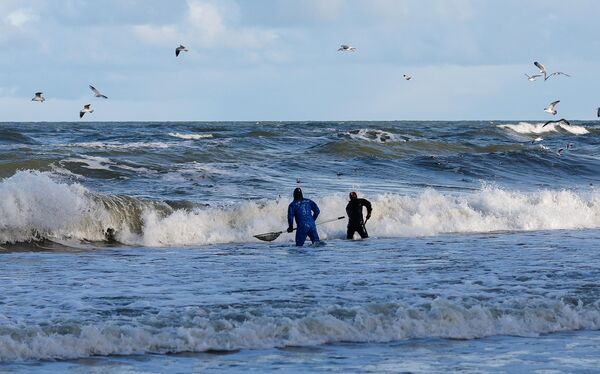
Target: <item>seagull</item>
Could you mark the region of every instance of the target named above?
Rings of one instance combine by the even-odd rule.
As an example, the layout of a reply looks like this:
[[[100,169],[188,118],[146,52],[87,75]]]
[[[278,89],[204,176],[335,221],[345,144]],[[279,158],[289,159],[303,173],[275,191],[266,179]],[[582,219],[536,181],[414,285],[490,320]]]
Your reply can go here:
[[[548,121],[541,127],[544,127],[549,124],[552,123],[563,123],[570,126],[570,122],[563,118],[559,120],[556,120]]]
[[[175,53],[177,58],[178,55],[179,57],[179,55],[182,51],[186,51],[187,53],[188,49],[186,47],[180,44],[180,46],[176,48]]]
[[[556,106],[560,101],[561,100],[558,100],[551,103],[545,108],[544,107],[544,111],[550,114],[555,115],[556,115],[557,112],[555,108]]]
[[[561,148],[559,150],[558,148],[557,155],[560,156],[561,156],[564,150],[565,149]]]
[[[531,76],[527,74],[524,75],[526,76],[528,80],[532,82],[536,80],[536,78],[541,77],[541,74],[531,75]]]
[[[43,96],[43,92],[36,92],[35,95],[35,97],[30,100],[32,101],[36,101],[41,103],[41,102],[45,101],[45,98]],[[600,112],[600,109],[599,110]]]
[[[91,108],[91,104],[87,104],[85,105],[84,105],[83,109],[81,109],[79,114],[81,119],[83,117],[85,113],[91,113],[95,111],[92,109]]]
[[[412,79],[412,77],[408,75],[405,74],[403,75],[404,79],[408,81],[408,80]]]
[[[557,75],[564,75],[568,77],[572,77],[570,75],[562,72],[556,72],[549,74],[548,74],[546,69],[545,66],[537,61],[535,61],[534,64],[544,76],[544,79],[545,81],[552,76]]]
[[[89,85],[89,87],[93,92],[95,97],[99,97],[101,98],[108,99],[108,97],[100,93],[100,91],[96,89],[96,88],[91,85]]]
[[[597,110],[597,117],[599,117],[600,119],[600,106]]]
[[[350,51],[355,52],[356,50],[356,48],[351,46],[345,45],[341,45],[338,51]]]

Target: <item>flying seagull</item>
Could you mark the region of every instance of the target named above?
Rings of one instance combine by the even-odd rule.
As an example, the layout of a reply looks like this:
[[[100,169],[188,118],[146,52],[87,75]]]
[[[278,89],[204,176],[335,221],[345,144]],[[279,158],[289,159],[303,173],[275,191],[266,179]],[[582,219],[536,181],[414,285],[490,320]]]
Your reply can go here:
[[[563,123],[570,126],[570,122],[563,118],[559,120],[556,120],[548,121],[541,127],[544,127],[549,124],[554,123]]]
[[[412,79],[412,77],[408,75],[405,74],[403,75],[404,79],[408,81],[408,80]]]
[[[541,74],[539,74],[531,75],[531,76],[527,74],[524,75],[526,76],[528,80],[532,82],[536,80],[536,78],[541,77]]]
[[[96,89],[96,88],[91,85],[89,85],[89,87],[93,92],[95,97],[99,97],[101,98],[108,99],[108,97],[100,93],[100,91]]]
[[[45,101],[45,98],[43,96],[43,92],[36,92],[35,95],[35,97],[30,100],[32,101],[36,101],[41,103],[41,102]]]
[[[83,117],[85,113],[91,113],[95,111],[92,109],[91,108],[91,104],[87,104],[85,105],[84,105],[83,109],[81,109],[79,114],[81,119]]]
[[[550,74],[548,74],[546,69],[545,66],[537,61],[535,61],[534,64],[544,76],[544,79],[545,81],[551,77],[555,75],[564,75],[568,77],[572,77],[570,75],[562,72],[554,72]]]
[[[176,57],[179,56],[179,55],[182,51],[186,51],[187,52],[188,50],[185,46],[181,45],[178,47],[177,47],[175,51]]]
[[[348,45],[341,45],[338,51],[350,51],[355,52],[356,50],[356,48]]]
[[[555,108],[556,106],[560,101],[561,100],[557,100],[557,101],[552,102],[543,110],[546,112],[553,115],[556,115],[557,112]]]

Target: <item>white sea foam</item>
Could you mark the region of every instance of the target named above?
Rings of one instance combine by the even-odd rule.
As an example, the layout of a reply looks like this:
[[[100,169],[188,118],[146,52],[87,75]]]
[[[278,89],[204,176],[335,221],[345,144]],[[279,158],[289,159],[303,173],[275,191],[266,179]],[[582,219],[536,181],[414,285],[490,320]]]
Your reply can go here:
[[[211,138],[214,136],[211,134],[187,134],[176,132],[174,133],[172,132],[167,135],[174,137],[187,140],[197,140],[202,139]]]
[[[128,149],[151,148],[156,148],[160,149],[169,148],[170,146],[169,144],[161,142],[133,142],[129,143],[113,142],[101,142],[97,141],[95,142],[85,142],[64,144],[63,146],[68,147],[72,147],[93,148],[102,149],[117,150]]]
[[[395,134],[386,131],[375,129],[361,129],[357,130],[352,130],[344,133],[341,135],[350,137],[351,139],[367,141],[383,143],[388,142],[407,142],[408,137]]]
[[[590,133],[586,128],[582,126],[572,125],[568,125],[561,123],[551,123],[544,127],[544,123],[536,123],[520,122],[517,124],[507,124],[497,125],[497,127],[511,130],[520,134],[541,134],[555,132],[559,132],[559,129],[561,129],[572,134],[579,135],[584,135]]]
[[[285,228],[288,200],[280,199],[261,202],[252,201],[229,207],[210,207],[191,210],[172,210],[165,205],[119,196],[106,196],[92,193],[78,184],[65,184],[54,181],[45,173],[22,171],[0,182],[0,243],[28,240],[35,231],[54,238],[60,236],[101,241],[104,229],[111,226],[117,230],[119,240],[128,244],[151,246],[172,246],[254,241],[253,235],[264,232],[275,231]],[[370,236],[381,237],[419,236],[449,233],[468,233],[513,230],[538,230],[600,228],[600,191],[541,190],[527,193],[486,186],[481,191],[455,196],[428,189],[415,196],[384,194],[367,197],[373,202],[374,210],[369,225]],[[321,220],[343,215],[347,200],[342,194],[315,198],[322,211]],[[340,221],[319,226],[319,232],[324,239],[343,238],[345,234],[345,221]],[[293,240],[293,235],[283,235],[279,240]]]
[[[331,306],[306,312],[303,316],[283,314],[266,310],[257,315],[244,310],[229,309],[230,318],[224,317],[221,313],[197,307],[189,307],[177,312],[163,312],[159,315],[140,317],[124,323],[105,321],[96,323],[71,321],[57,325],[47,324],[40,326],[4,321],[0,338],[0,363],[26,360],[83,358],[95,355],[194,352],[214,350],[259,349],[292,346],[305,346],[341,342],[386,342],[417,338],[442,338],[469,339],[497,335],[534,336],[544,333],[600,328],[600,311],[598,305],[571,305],[558,300],[529,300],[511,305],[466,305],[444,299],[435,300],[417,305],[408,305],[400,303],[382,303],[351,307]]]

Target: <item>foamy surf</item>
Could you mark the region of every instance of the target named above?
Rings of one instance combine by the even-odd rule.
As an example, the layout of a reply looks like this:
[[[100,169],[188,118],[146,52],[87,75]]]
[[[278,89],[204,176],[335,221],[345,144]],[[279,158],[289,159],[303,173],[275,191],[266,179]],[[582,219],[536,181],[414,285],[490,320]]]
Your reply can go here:
[[[520,134],[542,134],[554,132],[558,132],[562,130],[575,135],[584,135],[590,133],[585,127],[576,125],[568,125],[561,123],[552,123],[545,126],[544,127],[544,123],[536,123],[520,122],[517,124],[507,124],[497,125],[497,127],[504,129],[508,129]]]
[[[73,238],[83,240],[102,240],[104,231],[109,227],[116,230],[118,240],[126,244],[149,246],[180,246],[253,241],[253,234],[280,230],[286,226],[287,198],[260,202],[250,201],[229,206],[207,207],[188,209],[174,209],[163,203],[142,200],[125,196],[114,196],[95,193],[76,183],[72,184],[56,181],[47,173],[22,171],[0,182],[0,242],[20,242],[30,240],[36,236]],[[451,233],[600,228],[600,193],[595,191],[543,190],[532,192],[511,191],[495,187],[486,187],[479,191],[452,196],[429,188],[417,195],[382,194],[368,197],[375,207],[369,226],[371,236],[384,237],[421,236]],[[314,198],[322,209],[321,220],[342,215],[347,201],[343,195],[331,195]],[[319,230],[324,239],[344,238],[345,234],[345,221],[321,226]],[[281,240],[292,240],[292,235],[283,235]]]
[[[186,140],[197,140],[202,139],[213,138],[213,134],[192,134],[194,133],[189,134],[176,132],[172,132],[167,135],[174,137]]]
[[[228,351],[243,349],[260,349],[295,346],[310,346],[343,342],[387,342],[418,338],[471,339],[497,335],[534,336],[545,333],[600,328],[600,310],[597,304],[587,305],[572,305],[559,300],[543,300],[516,302],[511,305],[495,304],[463,304],[443,299],[412,305],[404,303],[375,303],[352,307],[332,306],[309,311],[303,316],[298,316],[298,311],[291,315],[268,309],[257,311],[229,308],[225,317],[221,311],[197,307],[186,307],[179,311],[163,311],[158,316],[148,315],[121,323],[114,321],[97,322],[73,321],[40,325],[13,322],[5,317],[0,337],[0,362],[36,360],[74,359],[95,356],[156,353],[204,352],[209,350]]]

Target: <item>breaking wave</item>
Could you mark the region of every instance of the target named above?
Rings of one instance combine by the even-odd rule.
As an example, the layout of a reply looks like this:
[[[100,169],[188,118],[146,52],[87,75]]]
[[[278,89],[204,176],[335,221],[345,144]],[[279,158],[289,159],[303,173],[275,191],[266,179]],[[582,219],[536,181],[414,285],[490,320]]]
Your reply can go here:
[[[584,135],[590,133],[585,127],[581,126],[573,125],[569,125],[561,123],[551,123],[544,127],[544,123],[536,123],[520,122],[517,124],[507,124],[497,125],[497,127],[511,130],[520,134],[541,134],[555,132],[559,132],[561,129],[569,133],[577,135]]]
[[[357,130],[351,130],[347,132],[341,133],[340,136],[346,138],[350,138],[356,140],[368,141],[381,143],[392,142],[407,142],[410,138],[406,136],[394,134],[386,131],[374,129],[359,129]]]
[[[172,132],[167,135],[174,137],[187,140],[197,140],[202,139],[211,138],[214,136],[211,134],[185,134],[177,132],[174,133]]]
[[[252,201],[225,207],[197,207],[178,209],[162,202],[148,201],[126,196],[95,193],[76,183],[70,184],[54,180],[49,173],[20,171],[0,182],[0,243],[24,242],[40,236],[48,238],[66,238],[84,240],[102,240],[104,231],[110,227],[116,230],[118,240],[125,244],[148,246],[172,246],[254,241],[253,234],[285,229],[288,200]],[[596,191],[542,190],[527,193],[488,186],[479,191],[460,195],[445,194],[429,188],[417,195],[382,194],[368,197],[374,204],[374,212],[368,228],[373,237],[421,236],[448,233],[467,233],[499,231],[600,228],[600,193]],[[314,198],[321,208],[323,220],[343,214],[347,202],[345,196],[338,194]],[[320,235],[326,239],[343,238],[345,233],[345,221],[319,226]],[[283,235],[279,240],[292,240],[292,235]]]
[[[28,326],[3,318],[2,334],[0,334],[0,362],[48,359],[72,359],[100,355],[120,355],[152,353],[202,352],[212,350],[226,351],[294,346],[305,346],[341,342],[387,342],[418,338],[437,338],[470,339],[497,335],[536,336],[543,333],[600,328],[600,307],[597,302],[584,306],[581,302],[569,303],[559,300],[530,300],[492,305],[478,304],[470,305],[440,298],[414,305],[399,303],[374,303],[352,307],[333,306],[320,308],[300,314],[267,308],[263,310],[245,310],[230,308],[226,310],[212,310],[199,307],[183,307],[176,311],[164,311],[159,314],[144,315],[128,321],[79,322],[74,321]]]

